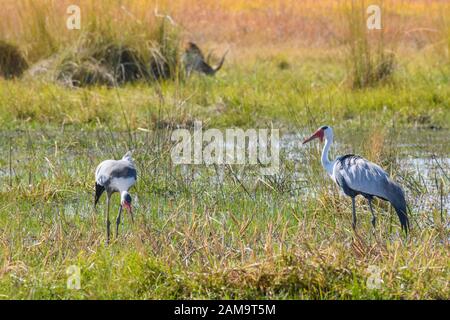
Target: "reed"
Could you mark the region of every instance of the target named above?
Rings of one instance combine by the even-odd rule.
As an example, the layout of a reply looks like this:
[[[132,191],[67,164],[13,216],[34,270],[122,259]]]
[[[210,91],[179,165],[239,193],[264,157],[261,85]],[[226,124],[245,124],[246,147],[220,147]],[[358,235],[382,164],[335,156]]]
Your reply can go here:
[[[367,26],[367,15],[366,10],[368,6],[365,1],[350,1],[347,10],[347,15],[349,31],[348,40],[349,49],[348,60],[352,70],[351,77],[352,87],[357,89],[375,85],[387,81],[392,75],[395,68],[395,51],[386,49],[384,30],[387,25],[382,25],[381,30],[369,30]],[[383,23],[386,24],[387,19],[383,18]],[[387,10],[383,5],[381,11]]]

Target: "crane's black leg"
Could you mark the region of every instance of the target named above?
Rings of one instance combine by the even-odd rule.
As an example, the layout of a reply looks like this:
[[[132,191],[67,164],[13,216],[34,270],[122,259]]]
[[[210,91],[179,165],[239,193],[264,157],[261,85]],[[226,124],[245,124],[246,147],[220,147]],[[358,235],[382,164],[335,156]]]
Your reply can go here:
[[[354,231],[356,228],[356,221],[357,223],[356,214],[355,201],[355,197],[352,197],[352,227]]]
[[[368,198],[369,207],[372,215],[372,219],[371,221],[374,229],[375,229],[376,223],[376,218],[372,205],[372,198]]]
[[[116,221],[116,237],[118,237],[119,233],[119,226],[121,221],[122,205],[119,206],[119,211]]]
[[[110,222],[109,218],[110,202],[110,194],[108,194],[107,199],[107,207],[106,218],[107,236],[107,244],[109,244],[110,236]]]

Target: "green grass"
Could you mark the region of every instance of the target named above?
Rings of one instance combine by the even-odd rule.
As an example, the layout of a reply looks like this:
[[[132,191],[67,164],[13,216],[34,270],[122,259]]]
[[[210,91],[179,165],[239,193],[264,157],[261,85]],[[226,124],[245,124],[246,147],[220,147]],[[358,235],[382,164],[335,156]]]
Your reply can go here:
[[[384,131],[386,143],[379,153],[391,156],[390,165],[396,179],[403,182],[411,205],[413,230],[407,241],[401,233],[397,219],[386,204],[379,202],[377,208],[379,223],[373,235],[366,205],[361,200],[358,209],[358,234],[351,231],[350,200],[339,196],[336,188],[320,167],[318,148],[302,149],[301,166],[283,156],[281,172],[276,180],[261,177],[264,183],[258,181],[258,168],[235,167],[251,197],[246,193],[229,168],[224,168],[224,182],[216,185],[210,179],[216,175],[214,167],[194,166],[184,173],[181,167],[173,167],[168,154],[170,146],[165,132],[133,132],[131,141],[126,132],[95,131],[88,128],[57,130],[43,127],[26,131],[4,131],[0,143],[3,154],[7,154],[12,142],[11,160],[12,180],[5,173],[9,167],[9,155],[1,159],[0,228],[0,293],[2,298],[37,299],[85,298],[94,299],[141,298],[162,299],[182,298],[357,299],[365,298],[400,299],[448,299],[448,218],[439,219],[439,205],[435,203],[426,208],[420,207],[420,197],[434,195],[436,191],[419,189],[425,185],[416,175],[398,165],[396,160],[400,155],[396,147],[405,139],[395,129]],[[129,147],[134,147],[139,173],[139,182],[133,191],[136,220],[134,226],[127,215],[119,237],[105,247],[104,198],[96,212],[93,207],[93,172],[96,165],[105,158],[118,157]],[[375,130],[354,130],[363,136],[355,139],[345,136],[346,128],[336,128],[336,133],[345,144],[353,141],[355,147],[362,151]],[[71,264],[81,267],[81,290],[68,290],[66,270]],[[368,268],[373,264],[382,270],[383,285],[378,291],[367,288]],[[442,146],[435,146],[434,154],[444,156],[449,143],[444,139]],[[448,180],[438,171],[445,193],[448,197]],[[113,214],[117,208],[118,198],[114,196]],[[303,178],[294,179],[294,172],[299,172]]]
[[[261,126],[273,121],[292,126],[312,124],[375,121],[381,123],[393,121],[410,126],[446,127],[450,120],[449,114],[450,88],[449,77],[450,65],[443,63],[437,67],[418,58],[405,57],[395,77],[387,84],[365,89],[351,90],[346,83],[347,74],[344,60],[338,53],[292,57],[288,69],[279,69],[277,56],[251,61],[243,65],[228,63],[227,67],[217,78],[195,77],[186,81],[168,81],[161,84],[144,82],[115,89],[96,87],[88,89],[72,90],[53,84],[31,80],[1,82],[0,88],[0,123],[3,128],[15,128],[24,124],[38,126],[42,123],[58,126],[69,125],[87,126],[93,128],[103,125],[112,129],[144,128],[153,129],[156,118],[161,122],[188,123],[200,118],[212,126]]]

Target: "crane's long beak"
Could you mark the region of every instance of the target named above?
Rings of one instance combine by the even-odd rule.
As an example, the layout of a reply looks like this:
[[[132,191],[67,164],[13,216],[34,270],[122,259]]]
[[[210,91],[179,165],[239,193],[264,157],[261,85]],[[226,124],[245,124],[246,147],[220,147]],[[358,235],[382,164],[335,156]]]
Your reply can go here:
[[[317,130],[313,135],[312,135],[308,138],[303,141],[303,144],[305,144],[312,140],[317,139],[315,138],[319,138],[322,143],[323,141],[324,134],[322,129]]]
[[[126,209],[130,214],[132,222],[134,223],[134,219],[133,212],[131,204],[125,203],[124,204],[125,209]]]

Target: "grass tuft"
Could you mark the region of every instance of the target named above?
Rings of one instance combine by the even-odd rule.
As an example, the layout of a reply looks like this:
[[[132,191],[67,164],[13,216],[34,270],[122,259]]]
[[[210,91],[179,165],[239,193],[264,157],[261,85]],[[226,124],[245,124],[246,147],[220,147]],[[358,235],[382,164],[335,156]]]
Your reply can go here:
[[[351,82],[353,88],[358,89],[373,86],[385,82],[391,78],[395,70],[396,62],[394,51],[388,51],[385,47],[383,25],[381,30],[369,30],[366,24],[367,17],[366,12],[367,5],[365,1],[351,1],[351,5],[347,9],[347,18],[349,29],[348,41],[349,43],[349,53],[347,58],[351,67]]]
[[[115,86],[140,80],[147,81],[176,78],[179,61],[178,53],[179,39],[175,31],[166,26],[163,19],[156,28],[142,39],[144,45],[138,44],[137,39],[130,38],[122,39],[115,35],[109,35],[96,29],[82,35],[75,45],[67,52],[63,52],[61,62],[56,67],[56,79],[68,85],[82,87],[92,85],[98,85]]]
[[[28,64],[19,48],[5,41],[0,40],[0,77],[5,77],[3,78],[9,79],[13,78],[20,77],[28,67]]]

